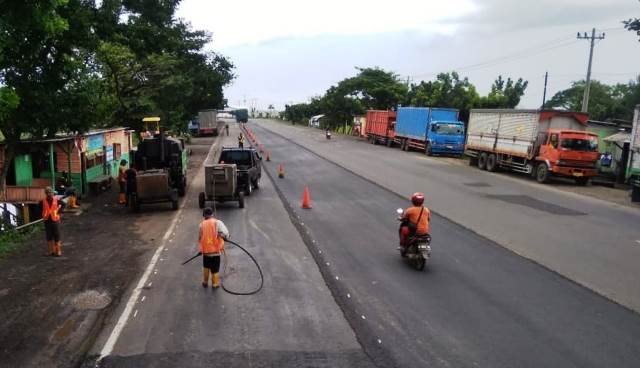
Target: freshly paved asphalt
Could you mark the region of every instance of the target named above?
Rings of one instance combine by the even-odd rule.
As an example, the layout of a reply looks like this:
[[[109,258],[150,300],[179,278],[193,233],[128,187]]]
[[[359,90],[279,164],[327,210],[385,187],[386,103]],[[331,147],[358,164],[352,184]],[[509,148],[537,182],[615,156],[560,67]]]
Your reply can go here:
[[[417,190],[425,192],[429,206],[443,216],[521,255],[545,266],[623,305],[640,312],[640,282],[638,282],[640,258],[640,210],[561,191],[528,179],[524,176],[505,173],[489,173],[469,166],[450,163],[449,159],[437,157],[430,158],[419,152],[406,153],[398,149],[371,145],[364,141],[338,135],[328,142],[321,131],[259,119],[257,123],[294,140],[305,147],[346,168],[406,197]]]
[[[298,228],[319,265],[326,281],[368,355],[385,363],[380,366],[443,367],[640,367],[640,316],[542,266],[521,257],[502,246],[436,214],[432,221],[434,258],[425,272],[415,271],[402,261],[395,249],[397,238],[396,208],[409,205],[406,199],[330,162],[302,147],[255,124],[249,123],[269,152],[272,161],[264,164],[273,175],[278,164],[284,163],[285,179],[274,179],[281,196],[285,201]],[[304,186],[310,187],[313,209],[299,209]],[[336,155],[349,153],[331,147],[333,140],[326,143],[326,150]],[[512,209],[507,202],[500,200],[507,216]],[[399,180],[387,173],[386,181]],[[483,216],[496,216],[492,209]],[[362,161],[362,169],[366,170],[367,162]],[[385,177],[385,171],[375,173]]]
[[[201,259],[196,260],[182,267],[180,263],[197,252],[197,228],[203,212],[197,206],[197,195],[204,187],[202,170],[192,183],[182,215],[145,289],[137,301],[130,319],[119,337],[112,353],[100,362],[101,367],[351,367],[373,367],[323,280],[318,267],[294,226],[267,176],[263,176],[260,189],[247,198],[245,209],[239,209],[236,203],[217,204],[217,216],[228,226],[233,240],[243,245],[258,259],[265,275],[264,289],[254,296],[233,296],[221,290],[203,289],[201,285]],[[230,261],[225,287],[238,291],[252,290],[259,283],[259,275],[249,259],[230,244],[227,249]],[[232,145],[238,132],[234,124],[230,137],[226,138],[225,145]],[[112,325],[104,331],[110,333]]]

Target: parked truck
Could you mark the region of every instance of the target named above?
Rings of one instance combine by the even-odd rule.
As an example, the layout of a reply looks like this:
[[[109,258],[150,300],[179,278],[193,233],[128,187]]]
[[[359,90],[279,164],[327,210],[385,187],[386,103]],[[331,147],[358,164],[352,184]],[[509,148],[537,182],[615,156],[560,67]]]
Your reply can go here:
[[[464,124],[458,120],[459,111],[456,109],[440,108],[418,107],[399,107],[398,112],[396,126],[396,136],[399,141],[401,149],[407,151],[410,149],[420,150],[430,156],[434,154],[442,154],[462,156],[464,152],[464,141],[465,137],[464,128]]]
[[[383,144],[389,146],[396,142],[395,137],[396,111],[378,110],[368,110],[366,114],[366,122],[365,129],[367,140],[373,144]]]
[[[248,110],[246,109],[237,109],[239,110],[235,110],[234,114],[235,112],[236,121],[240,123],[247,123],[248,121]]]
[[[544,110],[519,110],[515,109],[495,110],[471,109],[465,153],[472,158],[470,163],[488,171],[495,171],[501,168],[532,175],[540,183],[547,182],[550,176],[559,176],[572,178],[580,185],[586,185],[590,178],[597,175],[596,164],[599,156],[598,149],[598,135],[585,130],[588,117],[586,113]]]
[[[218,135],[218,131],[217,110],[213,109],[206,110],[200,110],[198,113],[198,121],[199,125],[198,130],[198,135],[202,136],[211,135],[216,136]]]

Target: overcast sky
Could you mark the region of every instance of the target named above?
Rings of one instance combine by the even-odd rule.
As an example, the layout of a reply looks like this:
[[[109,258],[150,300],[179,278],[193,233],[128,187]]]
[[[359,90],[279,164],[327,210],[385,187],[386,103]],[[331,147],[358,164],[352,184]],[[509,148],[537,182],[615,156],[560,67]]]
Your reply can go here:
[[[420,1],[398,0],[391,1],[331,0],[316,1],[288,0],[263,1],[237,0],[231,1],[183,0],[178,15],[193,24],[194,28],[209,31],[213,36],[212,49],[230,58],[236,66],[237,78],[225,92],[231,106],[254,105],[262,109],[273,103],[279,110],[286,103],[304,102],[345,78],[356,74],[355,67],[380,67],[415,81],[433,79],[438,72],[456,70],[475,84],[481,94],[486,94],[497,75],[515,78],[521,77],[529,81],[529,87],[520,105],[525,108],[538,107],[542,101],[545,71],[549,71],[548,98],[556,92],[569,86],[570,81],[585,78],[589,51],[589,41],[576,39],[576,32],[590,32],[594,26],[598,33],[605,32],[605,39],[597,42],[594,53],[593,78],[609,83],[628,81],[640,73],[640,44],[636,35],[623,29],[621,20],[640,16],[640,3],[636,0],[424,0]]]

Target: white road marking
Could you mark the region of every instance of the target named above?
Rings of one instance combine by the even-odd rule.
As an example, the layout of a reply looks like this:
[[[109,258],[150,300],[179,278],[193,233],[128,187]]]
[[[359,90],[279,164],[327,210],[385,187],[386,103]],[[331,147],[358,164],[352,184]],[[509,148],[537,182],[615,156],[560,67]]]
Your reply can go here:
[[[326,265],[329,266],[330,266],[330,262],[326,262]]]
[[[347,298],[351,298],[351,297],[350,293],[347,293]]]
[[[143,296],[141,299],[141,302],[145,302],[144,301],[146,297],[147,296]]]
[[[149,282],[148,287],[151,287],[152,283],[153,282]]]
[[[137,316],[138,310],[136,309],[133,316],[135,318]]]
[[[378,344],[382,344],[382,343],[381,339],[377,339]]]
[[[365,315],[361,315],[361,317],[363,320],[367,320],[366,319]]]
[[[636,240],[636,243],[640,244],[640,240]]]
[[[100,352],[98,362],[111,353],[119,337],[127,323],[135,304],[139,297],[141,292],[157,262],[164,245],[160,245],[156,250],[143,274],[128,300],[124,309],[105,344]],[[178,219],[182,212],[186,202],[183,203],[179,210],[175,215],[163,238],[163,242],[166,241],[174,230]],[[137,309],[134,313],[134,319],[137,314]],[[157,274],[157,268],[154,273]]]
[[[335,276],[336,280],[339,280],[339,277],[337,276]]]

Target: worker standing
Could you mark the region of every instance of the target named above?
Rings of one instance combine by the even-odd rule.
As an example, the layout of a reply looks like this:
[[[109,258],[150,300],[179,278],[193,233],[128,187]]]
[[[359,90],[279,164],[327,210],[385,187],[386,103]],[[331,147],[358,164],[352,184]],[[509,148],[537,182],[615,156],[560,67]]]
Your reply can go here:
[[[229,136],[229,126],[230,125],[226,124],[225,125],[226,136]]]
[[[225,225],[222,221],[218,220],[213,217],[213,211],[210,207],[206,207],[203,212],[204,220],[201,222],[199,232],[199,245],[203,258],[203,277],[202,286],[206,288],[211,274],[212,287],[217,289],[220,285],[219,274],[221,253],[224,251],[224,240],[230,236]]]
[[[126,169],[127,161],[123,159],[123,160],[120,161],[118,178],[119,190],[119,199],[118,203],[121,204],[126,204],[126,188],[127,184],[126,173],[127,167]]]
[[[125,171],[126,191],[125,201],[125,205],[128,206],[131,200],[132,194],[137,193],[137,185],[136,183],[137,171],[134,164],[131,164],[129,168]]]
[[[244,136],[242,132],[241,132],[238,137],[238,146],[239,148],[243,148],[244,140]]]
[[[59,212],[61,207],[57,199],[54,195],[54,190],[50,187],[46,187],[45,190],[46,198],[42,200],[41,205],[42,220],[43,220],[45,227],[45,234],[48,248],[47,255],[56,256],[58,257],[62,255],[59,224],[60,222],[60,214]]]

